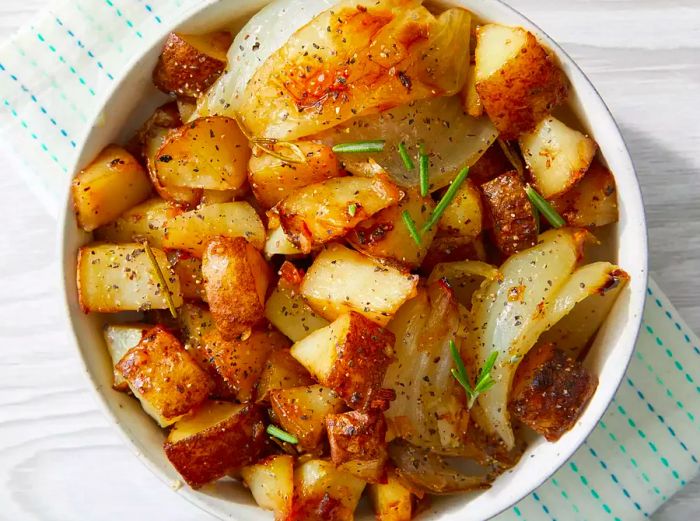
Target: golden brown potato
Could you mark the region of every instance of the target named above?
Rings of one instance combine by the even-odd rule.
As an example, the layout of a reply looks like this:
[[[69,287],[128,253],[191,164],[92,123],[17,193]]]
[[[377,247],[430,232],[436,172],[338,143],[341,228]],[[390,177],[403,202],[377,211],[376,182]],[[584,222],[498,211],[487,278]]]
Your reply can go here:
[[[129,389],[128,383],[116,369],[116,366],[125,354],[140,343],[144,333],[153,327],[147,324],[133,323],[125,324],[106,325],[103,330],[103,335],[114,366],[113,389],[126,393]]]
[[[278,349],[271,351],[266,361],[257,385],[256,402],[269,402],[270,391],[295,387],[307,386],[313,384],[313,379],[309,373],[290,353],[290,349]]]
[[[510,171],[481,186],[484,197],[485,206],[488,210],[493,227],[493,233],[496,245],[504,255],[509,256],[519,251],[535,245],[537,241],[538,227],[533,208],[525,191],[525,186],[516,171]]]
[[[263,257],[251,244],[242,237],[230,238],[220,237],[209,242],[202,258],[202,271],[207,299],[216,324],[224,339],[233,339],[239,337],[264,318],[265,306],[265,298],[272,274],[270,269]]]
[[[172,270],[179,279],[183,297],[185,299],[207,301],[206,293],[204,287],[204,279],[202,273],[202,260],[183,252],[175,251],[168,255]]]
[[[598,384],[597,377],[582,366],[580,362],[568,357],[551,343],[543,343],[530,350],[519,365],[513,381],[509,404],[509,409],[514,417],[545,437],[549,441],[556,441],[566,432],[571,429],[584,411]]]
[[[330,446],[332,462],[340,469],[348,472],[361,479],[370,483],[378,483],[386,480],[386,464],[388,457],[386,442],[386,434],[387,428],[383,413],[378,411],[363,412],[359,411],[352,411],[344,413],[327,415],[325,420]]]
[[[126,244],[101,244],[85,246],[79,249],[77,263],[77,279],[78,295],[81,308],[84,312],[102,312],[111,313],[131,310],[142,311],[152,309],[168,309],[168,301],[166,291],[170,292],[175,307],[182,306],[182,295],[179,279],[171,270],[165,253],[161,250],[153,248],[153,253],[169,288],[162,288],[159,277],[142,244],[134,243]]]
[[[292,346],[291,353],[318,381],[334,390],[351,408],[364,409],[377,406],[373,402],[381,399],[382,391],[381,386],[387,368],[392,360],[395,337],[392,333],[356,312],[350,312],[340,317],[328,326],[318,330]]]
[[[289,240],[304,253],[308,253],[314,248],[346,234],[359,223],[383,209],[398,203],[402,196],[402,192],[384,176],[377,176],[372,178],[347,176],[309,185],[296,191],[278,204],[274,209]]]
[[[292,506],[294,482],[294,458],[290,455],[274,455],[266,458],[254,464],[243,468],[240,473],[246,485],[250,490],[257,504],[262,508],[273,512],[277,521],[285,521],[290,513]]]
[[[399,204],[385,209],[358,224],[348,235],[349,242],[357,249],[371,256],[395,261],[408,267],[415,267],[420,265],[437,231],[434,227],[422,234],[420,246],[415,242],[403,220],[402,213],[407,210],[419,231],[428,220],[430,215],[435,207],[435,203],[431,197],[421,197],[417,191],[407,190],[404,197]]]
[[[215,190],[238,190],[247,180],[247,166],[251,153],[247,139],[234,119],[220,116],[212,116],[198,119],[169,131],[154,158],[155,172],[159,183],[165,186],[171,186]]]
[[[308,461],[299,466],[295,471],[294,487],[295,491],[293,502],[292,512],[287,521],[352,521],[354,517],[354,512],[365,486],[365,482],[335,467],[331,462],[316,459]]]
[[[504,153],[500,145],[496,142],[488,148],[475,164],[469,169],[469,179],[478,186],[490,181],[496,177],[513,169],[512,165],[508,158]]]
[[[116,369],[128,383],[133,394],[139,399],[144,410],[150,415],[163,427],[170,425],[203,403],[208,397],[214,386],[213,382],[188,353],[174,336],[160,326],[156,326],[145,333],[138,345],[127,352],[117,365]]]
[[[403,485],[392,469],[388,474],[386,483],[380,484],[370,484],[369,491],[377,521],[410,521],[412,518],[414,502],[410,490]]]
[[[420,268],[421,274],[429,275],[437,264],[449,262],[468,260],[475,260],[486,261],[486,254],[483,242],[480,236],[473,240],[468,237],[437,237],[433,241],[429,250]]]
[[[569,226],[582,227],[594,227],[606,225],[618,221],[618,212],[616,186],[615,180],[611,172],[599,161],[595,159],[581,180],[563,195],[551,201],[554,207],[566,221]]]
[[[101,151],[97,157],[73,179],[71,188],[74,208],[79,227],[87,231],[91,231],[116,219],[124,212],[148,198],[151,193],[152,188],[145,170],[129,152],[115,145],[110,145]]]
[[[148,239],[150,246],[161,247],[166,233],[168,220],[182,212],[180,208],[173,204],[160,198],[152,198],[124,212],[114,221],[98,228],[94,232],[96,240],[117,243],[133,242]]]
[[[476,64],[476,88],[486,113],[499,131],[502,139],[517,139],[521,133],[530,131],[558,105],[565,100],[568,90],[568,83],[565,75],[556,62],[555,57],[539,43],[533,34],[520,27],[510,27],[494,24],[486,24],[477,28],[477,44],[475,52]]]
[[[382,325],[386,325],[392,316],[405,301],[415,296],[418,277],[382,263],[334,242],[318,255],[304,277],[301,287],[301,293],[311,307],[320,315],[328,320],[332,320],[349,311],[355,311]]]
[[[304,162],[300,163],[286,162],[279,158],[264,152],[261,148],[256,148],[253,155],[250,159],[248,176],[253,192],[263,208],[268,209],[272,207],[295,191],[308,185],[344,175],[337,158],[329,146],[309,141],[300,141],[294,143],[295,150],[290,149],[289,145],[281,144],[268,145],[276,154],[297,159],[300,153]]]
[[[163,47],[156,66],[153,72],[153,81],[157,88],[167,93],[192,98],[196,98],[210,87],[225,69],[227,61],[226,56],[227,51],[232,42],[232,37],[230,33],[222,31],[198,35],[189,35],[174,33],[170,33]]]
[[[191,487],[198,488],[227,474],[237,471],[256,460],[264,449],[266,444],[265,428],[262,413],[257,406],[250,404],[241,405],[225,402],[209,401],[194,414],[177,422],[171,430],[164,444],[165,453],[171,463]]]
[[[340,412],[344,409],[344,402],[335,392],[328,388],[320,385],[310,385],[308,386],[271,390],[269,394],[272,410],[276,419],[284,430],[297,438],[302,449],[312,453],[320,453],[322,448],[320,445],[325,431],[324,418],[329,414]]]
[[[583,177],[595,155],[597,148],[595,141],[575,130],[570,128],[560,121],[551,116],[542,120],[533,131],[521,135],[519,141],[523,156],[537,188],[541,195],[547,199],[565,193]]]
[[[163,246],[169,249],[175,249],[184,250],[197,257],[201,257],[208,243],[216,237],[243,237],[247,240],[256,248],[262,250],[265,240],[265,229],[259,216],[249,203],[242,201],[206,205],[179,215],[169,220],[166,235],[163,241]]]
[[[438,235],[445,236],[454,236],[468,238],[474,240],[481,232],[483,225],[481,197],[481,193],[474,183],[468,179],[459,189],[450,205],[447,208],[438,222]]]

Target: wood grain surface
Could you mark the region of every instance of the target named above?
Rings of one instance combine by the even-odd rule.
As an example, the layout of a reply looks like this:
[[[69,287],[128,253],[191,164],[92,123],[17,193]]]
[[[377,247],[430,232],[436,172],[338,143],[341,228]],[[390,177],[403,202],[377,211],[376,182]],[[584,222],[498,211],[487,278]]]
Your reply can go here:
[[[24,185],[7,170],[0,177],[0,190],[8,206],[4,209],[0,229],[0,487],[0,520],[82,521],[149,520],[187,521],[212,519],[173,494],[138,462],[98,411],[62,318],[55,251],[56,227]],[[649,226],[652,274],[696,332],[700,331],[700,151],[700,0],[514,0],[509,2],[560,42],[590,77],[615,115],[635,160],[645,198]],[[700,479],[696,479],[653,516],[659,521],[700,519]],[[0,42],[21,24],[31,23],[33,17],[49,3],[45,0],[0,0]]]

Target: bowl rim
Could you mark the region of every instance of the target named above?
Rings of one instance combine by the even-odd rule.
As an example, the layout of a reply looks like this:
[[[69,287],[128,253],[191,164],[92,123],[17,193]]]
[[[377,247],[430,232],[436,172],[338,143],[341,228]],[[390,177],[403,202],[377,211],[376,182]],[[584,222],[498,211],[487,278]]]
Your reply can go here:
[[[592,93],[604,112],[594,120],[608,119],[622,147],[614,154],[632,174],[634,184],[626,189],[625,200],[638,202],[639,212],[634,214],[642,233],[639,237],[640,267],[639,271],[642,278],[637,285],[638,290],[630,292],[629,313],[633,317],[634,325],[627,324],[623,329],[630,330],[628,350],[624,355],[624,364],[620,365],[608,390],[609,394],[594,414],[589,413],[589,423],[577,425],[572,431],[576,431],[576,438],[570,446],[559,454],[556,465],[544,472],[526,486],[514,488],[516,493],[490,512],[487,518],[495,517],[515,505],[547,481],[568,461],[598,424],[618,390],[631,360],[641,326],[648,281],[648,232],[645,208],[638,176],[627,145],[618,124],[609,108],[595,86],[572,57],[551,37],[529,18],[503,0],[479,0],[488,11],[490,3],[508,11],[550,48],[562,63],[569,67],[568,79],[572,85],[585,87]],[[178,492],[171,480],[153,460],[144,455],[122,425],[110,406],[108,400],[95,375],[89,368],[84,354],[83,343],[78,336],[76,325],[77,317],[71,310],[66,261],[66,233],[70,226],[74,226],[73,209],[71,203],[71,184],[69,179],[62,192],[56,247],[60,261],[57,266],[62,294],[63,317],[70,332],[69,338],[72,346],[77,352],[93,397],[102,413],[140,462],[173,491]],[[85,148],[96,128],[100,126],[104,108],[110,104],[117,93],[128,79],[134,69],[160,46],[169,33],[202,13],[216,4],[224,4],[233,0],[204,0],[184,12],[170,23],[162,25],[150,41],[144,43],[143,50],[130,59],[123,69],[122,75],[105,94],[93,119],[78,138],[78,149],[70,168],[71,178],[84,162]],[[185,493],[179,495],[211,516],[220,517],[196,493]],[[460,512],[446,514],[451,519],[457,520]],[[441,4],[459,3],[459,0],[441,0]],[[263,6],[274,1],[268,0]]]

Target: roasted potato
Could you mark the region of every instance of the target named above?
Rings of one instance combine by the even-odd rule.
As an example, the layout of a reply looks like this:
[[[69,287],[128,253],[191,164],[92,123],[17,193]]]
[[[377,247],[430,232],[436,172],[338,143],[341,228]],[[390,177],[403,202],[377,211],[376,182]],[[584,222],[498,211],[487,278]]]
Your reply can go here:
[[[537,188],[543,197],[550,198],[557,196],[566,192],[583,177],[595,155],[597,148],[596,142],[579,132],[570,128],[560,121],[551,116],[542,120],[533,131],[521,135],[519,141],[523,156]]]
[[[477,44],[475,52],[476,66],[476,89],[486,112],[500,133],[502,139],[517,139],[522,133],[532,131],[539,122],[550,113],[553,108],[564,101],[568,92],[568,82],[565,75],[556,62],[555,57],[539,43],[533,34],[520,27],[510,27],[494,24],[486,24],[477,28]]]
[[[171,271],[166,255],[161,249],[152,248],[155,258],[166,280],[167,288],[163,288],[155,269],[142,244],[134,243],[125,244],[97,244],[81,247],[78,252],[77,267],[77,279],[78,295],[81,308],[86,313],[91,311],[111,313],[130,310],[168,309],[168,300],[166,291],[170,293],[173,303],[177,307],[182,306],[182,294],[179,279]]]
[[[348,473],[336,468],[332,463],[324,460],[315,459],[306,462],[295,469],[294,484],[295,492],[293,501],[292,514],[288,521],[352,521],[354,517],[354,512],[366,483]]]
[[[370,218],[359,223],[348,235],[349,242],[357,249],[370,256],[395,261],[408,267],[415,267],[420,265],[437,231],[434,227],[421,234],[421,244],[417,244],[403,221],[402,213],[407,210],[419,231],[428,220],[435,206],[433,199],[429,197],[421,197],[417,191],[407,190],[405,196],[398,204],[382,210]]]
[[[387,426],[382,412],[376,411],[363,412],[359,411],[352,411],[344,413],[327,415],[325,420],[331,453],[331,461],[341,470],[346,471],[361,479],[370,483],[379,483],[386,480],[386,463],[388,459],[386,444],[386,436]]]
[[[355,311],[384,326],[403,302],[415,296],[418,277],[370,258],[336,243],[329,246],[318,255],[304,277],[301,286],[301,294],[312,308],[321,316],[332,321],[347,311]]]
[[[114,221],[98,228],[94,232],[95,239],[115,243],[124,243],[148,239],[150,246],[161,247],[166,233],[168,220],[182,212],[180,208],[169,202],[159,198],[152,198],[124,212]]]
[[[269,402],[269,395],[271,391],[296,387],[308,386],[313,384],[313,379],[307,370],[291,355],[290,350],[281,348],[271,351],[266,361],[258,382],[256,397],[256,402]]]
[[[118,391],[125,392],[129,390],[129,386],[127,382],[120,373],[116,370],[116,366],[126,353],[140,343],[143,336],[152,326],[147,324],[133,323],[128,324],[106,325],[103,330],[104,338],[114,366],[113,388]]]
[[[242,133],[235,119],[219,116],[212,116],[198,119],[169,131],[154,158],[155,172],[159,183],[165,186],[170,186],[216,190],[238,190],[247,180],[247,166],[251,153],[246,136]]]
[[[165,454],[173,465],[191,487],[198,488],[225,475],[239,470],[255,461],[264,449],[266,444],[265,428],[261,411],[257,406],[250,404],[235,404],[226,402],[208,401],[195,414],[178,421],[172,428],[164,444]]]
[[[277,226],[269,229],[266,241],[264,247],[264,251],[266,258],[270,259],[275,255],[295,255],[303,253],[289,240],[281,226]]]
[[[254,464],[243,468],[241,474],[244,482],[251,492],[257,504],[262,508],[273,512],[277,521],[285,521],[291,512],[294,487],[294,458],[290,455],[272,455]]]
[[[269,396],[274,417],[284,430],[297,438],[302,449],[311,453],[320,453],[322,448],[320,444],[325,432],[325,419],[328,414],[337,413],[344,409],[343,400],[331,389],[318,385],[305,386],[271,390]]]
[[[179,278],[183,299],[207,301],[206,293],[204,287],[204,280],[202,272],[202,260],[183,252],[175,251],[168,255],[174,274]]]
[[[481,189],[483,193],[485,205],[488,210],[493,227],[492,231],[496,245],[503,254],[508,256],[535,245],[537,241],[538,227],[533,208],[525,191],[525,186],[516,171],[510,171],[482,185]]]
[[[265,240],[265,229],[260,218],[251,205],[246,202],[229,202],[231,203],[210,204],[181,214],[169,220],[166,235],[163,241],[164,248],[184,250],[197,257],[201,257],[208,243],[216,237],[243,237],[247,240],[256,248],[262,250]]]
[[[469,179],[478,186],[490,181],[496,177],[513,169],[511,162],[504,153],[500,145],[496,142],[488,148],[475,164],[469,169]]]
[[[79,226],[86,231],[91,231],[116,219],[124,212],[148,198],[152,190],[147,173],[134,157],[124,149],[115,145],[110,145],[101,151],[97,157],[73,179],[71,187],[73,200],[73,206]]]
[[[467,180],[460,187],[451,203],[446,209],[438,222],[438,235],[445,236],[454,236],[466,238],[473,240],[481,233],[483,225],[481,197],[480,191],[471,181]]]
[[[214,387],[214,383],[187,352],[175,337],[160,326],[155,326],[144,334],[138,345],[127,352],[117,364],[116,369],[127,382],[134,395],[139,399],[144,410],[150,415],[163,427],[173,424],[205,401]]]
[[[403,194],[395,185],[382,176],[370,178],[349,176],[332,179],[306,186],[298,190],[280,202],[274,209],[289,240],[304,253],[309,253],[312,249],[347,233],[359,223],[383,209],[398,203]]]
[[[226,53],[233,39],[230,33],[222,31],[198,35],[189,35],[171,32],[164,44],[156,66],[153,72],[153,81],[156,87],[164,92],[190,98],[195,98],[206,91],[216,80],[224,70],[227,62]]]
[[[373,401],[380,399],[382,382],[388,366],[392,360],[395,337],[392,333],[358,313],[351,312],[341,316],[328,326],[314,332],[292,346],[291,353],[318,381],[334,390],[351,407],[357,409],[366,409],[374,406]]]
[[[429,250],[420,267],[420,272],[427,275],[431,273],[435,266],[440,263],[467,260],[475,260],[486,261],[486,253],[482,238],[478,237],[472,240],[468,237],[448,237],[438,237],[434,239]]]
[[[414,502],[410,490],[403,485],[392,469],[388,474],[386,483],[369,484],[369,492],[377,521],[411,521],[414,509]]]
[[[476,88],[476,64],[475,63],[470,63],[465,84],[460,94],[464,111],[471,116],[475,118],[480,118],[483,114],[484,108]]]
[[[597,377],[582,366],[580,362],[568,357],[551,343],[543,343],[534,347],[521,361],[515,374],[510,395],[509,410],[514,417],[545,437],[549,441],[556,441],[566,432],[571,429],[584,411],[598,384]]]
[[[233,339],[239,337],[264,318],[266,293],[272,274],[266,262],[258,250],[242,237],[230,238],[221,237],[210,241],[206,247],[202,260],[202,271],[207,300],[218,329],[224,339]]]
[[[266,145],[275,155],[268,154],[262,148],[256,147],[248,165],[248,178],[254,194],[261,205],[267,209],[272,207],[295,191],[308,185],[344,175],[337,158],[329,146],[309,141],[299,141],[294,143],[291,150],[289,144],[281,143]],[[288,162],[276,156],[289,157],[301,162]]]

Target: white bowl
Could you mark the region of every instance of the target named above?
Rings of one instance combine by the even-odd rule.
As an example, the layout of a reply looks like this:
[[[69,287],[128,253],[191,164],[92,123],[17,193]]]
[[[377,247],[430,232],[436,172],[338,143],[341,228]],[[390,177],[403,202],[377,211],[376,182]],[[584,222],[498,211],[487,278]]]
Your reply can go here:
[[[585,413],[576,426],[556,443],[549,443],[540,438],[535,439],[517,466],[497,479],[492,488],[482,492],[436,499],[420,519],[465,521],[487,519],[510,507],[545,481],[571,456],[597,424],[612,398],[622,378],[632,353],[640,324],[645,296],[647,268],[646,228],[640,190],[631,160],[618,128],[604,103],[592,85],[568,55],[533,23],[499,0],[452,0],[440,3],[465,7],[484,20],[525,27],[534,32],[558,57],[572,85],[570,105],[585,128],[598,143],[610,169],[614,172],[618,188],[620,220],[607,237],[608,251],[631,276],[631,282],[621,295],[597,337],[586,363],[599,377],[599,386]],[[66,192],[61,241],[66,312],[87,373],[106,415],[123,434],[138,457],[159,477],[172,485],[179,483],[179,476],[167,460],[162,450],[163,432],[141,409],[137,401],[111,389],[112,374],[111,363],[101,335],[102,317],[98,315],[84,315],[78,307],[75,278],[76,250],[90,239],[78,229]],[[102,113],[81,142],[82,149],[73,171],[87,163],[108,143],[125,139],[137,124],[144,120],[148,113],[165,99],[151,84],[151,72],[167,32],[176,29],[193,32],[219,27],[225,22],[245,20],[268,2],[264,0],[207,0],[192,13],[184,13],[181,22],[163,28],[162,38],[133,59],[125,77],[106,98]],[[199,491],[175,487],[179,494],[218,518],[252,521],[273,519],[271,514],[256,507],[248,492],[234,481],[223,481]],[[374,519],[366,505],[358,514],[357,520]]]

